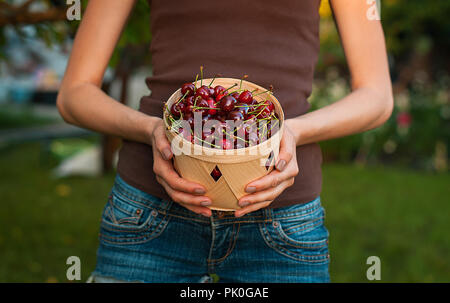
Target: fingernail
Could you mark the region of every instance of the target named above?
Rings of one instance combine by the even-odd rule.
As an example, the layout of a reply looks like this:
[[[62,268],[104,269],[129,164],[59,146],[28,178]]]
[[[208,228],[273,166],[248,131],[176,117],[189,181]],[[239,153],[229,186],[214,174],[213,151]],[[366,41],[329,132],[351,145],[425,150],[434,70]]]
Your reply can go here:
[[[235,213],[235,217],[242,217],[243,215],[243,213]]]
[[[194,191],[195,194],[205,194],[205,191],[204,190],[200,188],[196,188]]]
[[[203,212],[200,214],[206,217],[210,217],[209,213],[205,212]]]
[[[164,149],[163,150],[163,155],[165,159],[165,160],[169,160],[171,158],[172,154],[170,150],[171,149],[166,148]]]
[[[254,193],[256,191],[256,187],[252,186],[250,186],[246,188],[246,192],[249,193]]]
[[[210,201],[204,201],[200,203],[202,206],[208,206],[212,204]]]
[[[285,168],[286,164],[286,161],[282,159],[283,160],[278,161],[277,165],[276,166],[277,170],[281,171]]]
[[[242,207],[244,207],[250,204],[248,201],[243,201],[238,204]]]

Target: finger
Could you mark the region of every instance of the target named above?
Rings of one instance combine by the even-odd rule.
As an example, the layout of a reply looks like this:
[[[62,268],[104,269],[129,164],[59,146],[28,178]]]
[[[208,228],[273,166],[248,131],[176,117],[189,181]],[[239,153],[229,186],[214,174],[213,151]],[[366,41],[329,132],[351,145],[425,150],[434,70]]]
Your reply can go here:
[[[285,130],[284,134],[281,141],[280,142],[280,149],[276,165],[275,166],[278,171],[283,171],[292,158],[294,153],[296,152],[296,147],[293,136],[292,136],[288,130]]]
[[[156,175],[165,180],[168,185],[175,190],[193,194],[198,195],[202,195],[206,193],[206,189],[201,185],[194,182],[189,181],[180,177],[178,173],[174,169],[173,165],[171,161],[164,160],[158,152],[154,152],[154,164],[153,169]]]
[[[247,193],[253,193],[265,190],[274,187],[278,186],[283,180],[288,178],[285,172],[281,173],[277,170],[273,170],[272,172],[248,184],[245,189]]]
[[[203,196],[197,196],[175,190],[169,186],[167,182],[163,179],[159,177],[157,177],[157,181],[163,186],[167,193],[171,198],[174,202],[181,203],[198,206],[208,206],[212,204],[211,200],[209,197]]]
[[[241,209],[235,211],[235,217],[241,217],[246,214],[257,210],[267,206],[271,204],[273,202],[271,201],[264,201],[264,202],[252,204],[248,206]]]
[[[250,204],[257,203],[265,201],[269,201],[273,200],[282,193],[285,189],[293,184],[293,178],[288,179],[282,182],[277,186],[276,187],[257,192],[253,194],[247,195],[239,199],[239,204],[242,208]]]
[[[212,213],[210,209],[206,207],[202,207],[188,204],[183,203],[179,203],[179,205],[180,205],[195,213],[202,215],[206,217],[211,217]]]
[[[281,172],[274,170],[268,174],[248,184],[245,189],[247,193],[253,193],[261,191],[275,187],[282,183],[282,182],[294,177],[298,174],[298,170],[297,163],[289,163],[288,167]]]
[[[164,159],[165,160],[169,160],[171,159],[173,155],[170,144],[165,134],[164,129],[161,125],[154,130],[154,135],[153,133],[154,139],[154,146],[160,153]]]

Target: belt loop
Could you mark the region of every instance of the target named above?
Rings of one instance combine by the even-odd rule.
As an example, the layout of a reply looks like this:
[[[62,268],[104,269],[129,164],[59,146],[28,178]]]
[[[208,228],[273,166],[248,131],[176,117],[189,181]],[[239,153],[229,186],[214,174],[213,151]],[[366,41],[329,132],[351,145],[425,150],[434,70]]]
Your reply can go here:
[[[272,214],[271,209],[266,208],[265,210],[264,208],[265,216],[265,220],[269,220],[270,223],[272,220]]]

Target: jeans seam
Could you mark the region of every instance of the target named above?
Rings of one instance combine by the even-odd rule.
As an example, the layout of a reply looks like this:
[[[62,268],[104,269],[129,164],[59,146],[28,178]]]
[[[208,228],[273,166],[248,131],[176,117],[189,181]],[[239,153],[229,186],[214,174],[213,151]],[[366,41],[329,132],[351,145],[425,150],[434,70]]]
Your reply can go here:
[[[160,234],[164,231],[168,224],[169,220],[165,221],[166,216],[164,216],[161,221],[150,234],[145,235],[137,237],[113,237],[103,234],[105,233],[100,232],[100,236],[112,239],[121,240],[131,240],[140,239],[148,237],[150,237],[157,231],[160,226],[164,223],[164,225],[159,233]],[[142,233],[149,230],[151,226],[150,224],[145,230],[139,231],[142,232]],[[114,243],[113,242],[102,239],[110,243]],[[144,240],[144,242],[152,239],[154,238],[149,238],[151,239]],[[124,244],[128,244],[130,243],[124,242]],[[142,243],[140,242],[133,242],[136,243]]]
[[[216,263],[217,264],[223,261],[230,255],[234,248],[239,234],[240,229],[240,225],[241,224],[237,223],[238,227],[237,228],[236,234],[234,236],[235,225],[233,225],[233,230],[232,234],[233,236],[231,237],[228,249],[226,253],[223,257],[216,259],[208,259],[207,261],[212,263]]]
[[[329,260],[329,254],[323,254],[315,256],[316,257],[326,256],[326,258],[325,259],[313,260],[309,260],[305,258],[309,257],[301,254],[295,254],[291,252],[293,254],[291,255],[279,249],[279,244],[278,246],[275,242],[272,246],[266,238],[266,236],[261,224],[260,223],[259,228],[262,237],[264,241],[270,248],[283,255],[300,262],[315,263],[319,263],[324,262]],[[275,241],[269,236],[271,235],[266,235],[271,239],[273,243]],[[264,223],[263,223],[265,228],[266,227]]]

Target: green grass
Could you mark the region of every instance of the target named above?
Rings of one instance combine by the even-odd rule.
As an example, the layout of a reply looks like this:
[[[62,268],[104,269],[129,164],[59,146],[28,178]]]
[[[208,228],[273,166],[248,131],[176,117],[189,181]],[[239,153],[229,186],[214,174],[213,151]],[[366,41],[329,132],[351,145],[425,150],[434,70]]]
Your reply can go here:
[[[433,175],[391,168],[360,168],[351,165],[327,164],[324,168],[324,187],[322,198],[326,211],[326,225],[330,232],[331,266],[332,282],[366,282],[366,258],[373,255],[381,257],[381,282],[450,282],[450,238],[447,233],[450,229],[449,175]],[[37,144],[28,144],[0,152],[0,198],[2,209],[0,213],[0,282],[66,282],[66,258],[73,255],[80,257],[82,264],[82,278],[84,282],[94,267],[100,214],[113,181],[113,175],[97,178],[81,178],[53,179],[49,173],[53,163],[44,159]]]
[[[54,119],[43,117],[36,116],[29,108],[18,108],[5,105],[0,106],[0,130],[6,130],[12,128],[21,128],[33,126],[40,126],[54,122]]]

